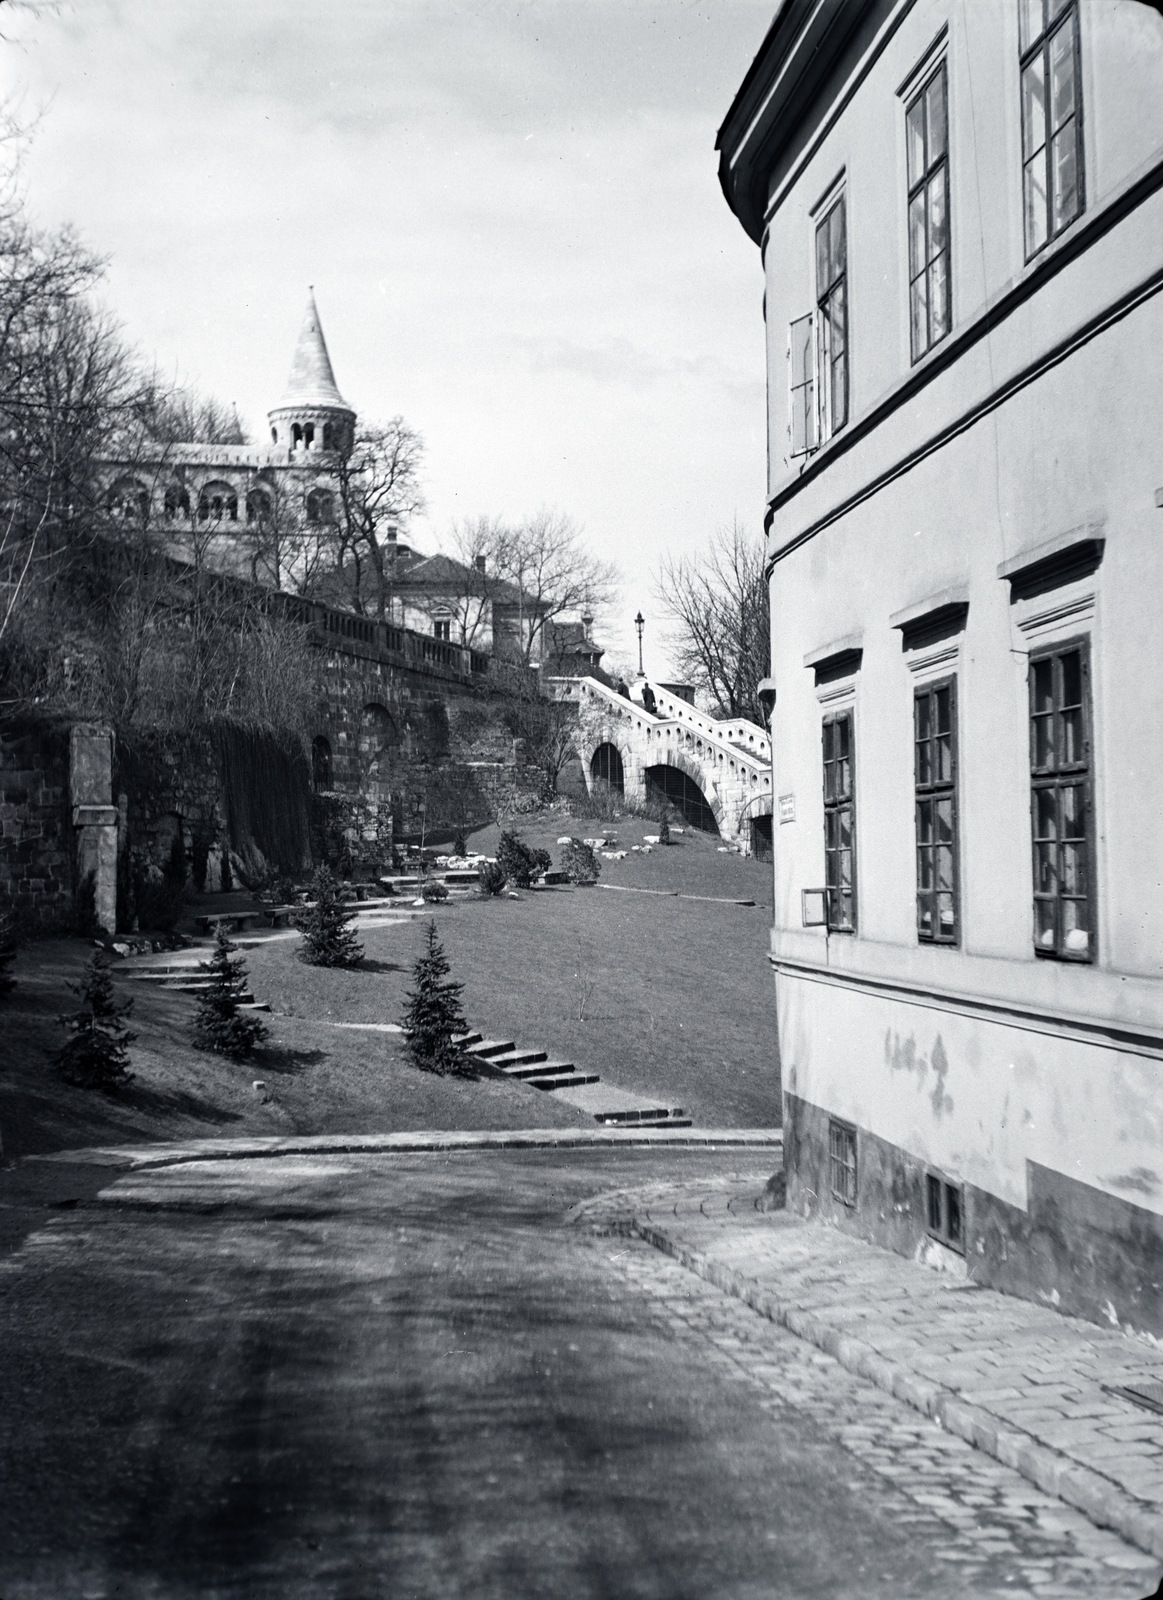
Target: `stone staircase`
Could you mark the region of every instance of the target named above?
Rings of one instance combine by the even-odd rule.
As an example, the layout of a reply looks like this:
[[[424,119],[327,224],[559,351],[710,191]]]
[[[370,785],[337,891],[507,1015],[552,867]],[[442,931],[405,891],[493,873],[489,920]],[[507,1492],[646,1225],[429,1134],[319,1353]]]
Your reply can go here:
[[[456,1041],[472,1056],[509,1077],[546,1092],[557,1092],[592,1115],[595,1121],[608,1126],[659,1126],[690,1127],[692,1121],[681,1107],[662,1106],[615,1088],[602,1086],[599,1074],[578,1069],[572,1062],[551,1060],[545,1050],[519,1049],[514,1040],[486,1040],[478,1031],[459,1036]],[[582,1099],[569,1091],[585,1091]]]

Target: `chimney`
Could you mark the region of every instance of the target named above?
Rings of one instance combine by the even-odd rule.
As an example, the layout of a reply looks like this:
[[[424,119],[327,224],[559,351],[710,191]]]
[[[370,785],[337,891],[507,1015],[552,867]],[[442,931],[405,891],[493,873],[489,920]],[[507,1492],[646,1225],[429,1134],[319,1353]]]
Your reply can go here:
[[[581,619],[583,630],[583,639],[588,642],[590,637],[590,632],[594,619],[593,615],[583,613]]]
[[[486,571],[486,556],[483,554],[478,554],[475,558],[475,567],[480,574],[484,575]]]
[[[387,530],[387,539],[390,544],[396,544],[398,537],[398,527],[394,524],[389,524]]]

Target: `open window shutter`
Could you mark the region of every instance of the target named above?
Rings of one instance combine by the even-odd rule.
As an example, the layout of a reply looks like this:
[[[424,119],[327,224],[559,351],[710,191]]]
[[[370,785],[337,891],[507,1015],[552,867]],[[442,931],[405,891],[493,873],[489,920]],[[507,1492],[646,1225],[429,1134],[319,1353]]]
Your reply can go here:
[[[804,455],[816,447],[815,363],[814,354],[813,317],[810,313],[790,323],[789,333],[789,357],[791,432],[791,456]]]

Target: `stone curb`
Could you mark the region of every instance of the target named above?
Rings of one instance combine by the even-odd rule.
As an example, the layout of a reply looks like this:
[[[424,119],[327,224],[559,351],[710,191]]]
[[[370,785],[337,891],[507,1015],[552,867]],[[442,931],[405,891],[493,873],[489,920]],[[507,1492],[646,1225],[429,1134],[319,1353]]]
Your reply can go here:
[[[577,1149],[633,1147],[782,1149],[782,1129],[679,1129],[644,1128],[546,1129],[399,1133],[357,1136],[341,1135],[230,1141],[202,1141],[188,1145],[92,1147],[24,1157],[22,1163],[45,1163],[69,1165],[97,1165],[146,1170],[193,1162],[265,1159],[291,1155],[384,1153],[393,1154],[434,1153],[463,1150],[556,1148]]]
[[[643,1240],[717,1288],[743,1301],[756,1312],[832,1355],[842,1366],[935,1420],[946,1429],[1026,1477],[1044,1492],[1069,1503],[1098,1526],[1112,1528],[1145,1552],[1163,1559],[1163,1514],[1097,1472],[1044,1445],[975,1404],[963,1400],[950,1388],[910,1373],[863,1342],[832,1327],[822,1316],[781,1303],[776,1296],[731,1268],[716,1263],[651,1224],[637,1220],[615,1225],[616,1230]]]

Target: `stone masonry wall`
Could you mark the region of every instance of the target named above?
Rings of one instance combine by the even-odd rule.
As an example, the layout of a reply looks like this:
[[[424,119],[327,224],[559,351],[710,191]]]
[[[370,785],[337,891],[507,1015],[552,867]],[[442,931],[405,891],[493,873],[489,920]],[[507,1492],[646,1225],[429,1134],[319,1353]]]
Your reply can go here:
[[[23,927],[46,928],[68,927],[73,919],[76,882],[69,791],[69,731],[67,725],[30,721],[0,727],[0,911],[10,909]]]

